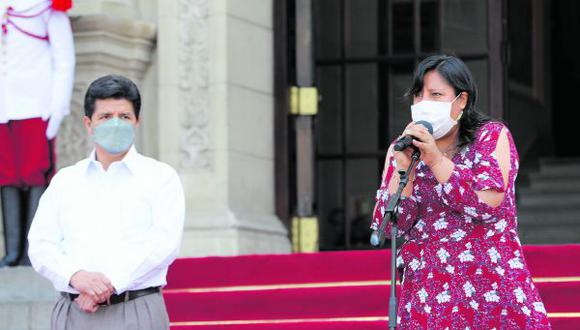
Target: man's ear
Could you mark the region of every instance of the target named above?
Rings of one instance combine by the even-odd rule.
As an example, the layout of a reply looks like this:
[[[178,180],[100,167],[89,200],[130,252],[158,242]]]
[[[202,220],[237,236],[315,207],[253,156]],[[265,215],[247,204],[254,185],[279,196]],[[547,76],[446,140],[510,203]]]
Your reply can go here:
[[[83,124],[86,130],[89,135],[92,135],[91,118],[90,118],[87,116],[83,116]]]

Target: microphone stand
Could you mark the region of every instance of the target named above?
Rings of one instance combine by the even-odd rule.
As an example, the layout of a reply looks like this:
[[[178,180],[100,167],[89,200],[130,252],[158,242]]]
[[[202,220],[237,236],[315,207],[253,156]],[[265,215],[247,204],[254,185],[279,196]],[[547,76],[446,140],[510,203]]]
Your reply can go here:
[[[400,202],[402,192],[408,183],[410,173],[420,158],[420,152],[418,149],[414,148],[410,164],[406,171],[402,170],[398,171],[400,178],[398,188],[395,194],[392,195],[379,228],[372,233],[371,238],[371,244],[376,247],[382,247],[385,241],[385,230],[388,223],[392,222],[391,231],[391,286],[389,304],[389,329],[395,330],[397,325],[397,308],[396,283],[396,265],[397,251],[396,240],[398,232],[397,224],[398,216],[398,206]]]

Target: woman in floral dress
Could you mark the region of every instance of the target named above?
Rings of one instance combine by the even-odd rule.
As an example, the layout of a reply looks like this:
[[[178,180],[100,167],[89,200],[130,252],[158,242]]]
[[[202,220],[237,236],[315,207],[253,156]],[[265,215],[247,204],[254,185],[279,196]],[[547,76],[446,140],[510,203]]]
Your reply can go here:
[[[399,251],[397,263],[402,273],[402,287],[398,312],[399,329],[551,329],[546,311],[527,267],[518,237],[515,192],[515,181],[518,170],[518,154],[510,132],[504,124],[490,120],[476,109],[477,90],[473,77],[464,63],[454,56],[437,55],[426,59],[419,64],[408,95],[413,99],[412,114],[413,120],[402,134],[414,136],[414,146],[421,151],[421,160],[410,174],[410,179],[398,209],[399,217],[398,227],[405,240]],[[393,152],[392,145],[388,152],[373,218],[373,228],[377,228],[390,197],[396,190],[399,179],[398,170],[407,168],[410,163],[411,148],[401,152]],[[425,127],[413,123],[423,119],[433,124],[433,135]]]

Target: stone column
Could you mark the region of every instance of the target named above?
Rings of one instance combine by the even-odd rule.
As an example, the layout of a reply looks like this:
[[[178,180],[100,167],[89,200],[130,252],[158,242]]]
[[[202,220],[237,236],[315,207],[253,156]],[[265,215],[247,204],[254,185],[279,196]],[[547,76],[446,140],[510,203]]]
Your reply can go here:
[[[158,47],[159,85],[159,158],[179,169],[187,197],[187,216],[182,255],[227,255],[257,253],[288,253],[290,247],[286,229],[274,213],[273,114],[273,60],[272,1],[222,0],[180,0],[176,1],[159,1]]]

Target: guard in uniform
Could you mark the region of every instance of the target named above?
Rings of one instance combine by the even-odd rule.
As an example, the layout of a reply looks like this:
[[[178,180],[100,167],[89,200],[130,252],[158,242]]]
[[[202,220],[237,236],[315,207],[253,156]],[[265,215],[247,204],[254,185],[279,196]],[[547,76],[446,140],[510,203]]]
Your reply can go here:
[[[0,190],[6,255],[0,260],[0,267],[30,264],[27,254],[27,243],[26,237],[41,196],[55,172],[54,142],[61,122],[70,111],[70,104],[73,85],[75,60],[72,31],[66,11],[71,7],[71,1],[27,0],[1,0],[0,5],[1,23],[0,40]]]

